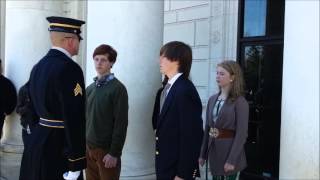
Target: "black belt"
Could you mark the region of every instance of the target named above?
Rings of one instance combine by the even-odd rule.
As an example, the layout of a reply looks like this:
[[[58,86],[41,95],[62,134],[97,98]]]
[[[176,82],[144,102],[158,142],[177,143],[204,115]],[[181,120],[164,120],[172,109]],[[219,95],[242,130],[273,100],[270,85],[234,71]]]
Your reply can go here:
[[[52,128],[64,128],[64,121],[60,120],[53,120],[42,118],[40,118],[39,123],[40,125]]]

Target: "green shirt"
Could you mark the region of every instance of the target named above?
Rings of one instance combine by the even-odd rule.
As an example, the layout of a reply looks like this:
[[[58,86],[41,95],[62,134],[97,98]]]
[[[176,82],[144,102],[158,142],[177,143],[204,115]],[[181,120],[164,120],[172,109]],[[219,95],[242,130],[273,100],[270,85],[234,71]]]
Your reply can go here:
[[[125,141],[128,123],[128,98],[127,91],[125,87],[118,79],[115,78],[107,83],[98,87],[93,82],[86,90],[86,95],[87,99],[86,106],[86,137],[87,143],[91,146],[101,148],[107,151],[111,155],[116,157],[120,157],[122,152],[123,146]]]

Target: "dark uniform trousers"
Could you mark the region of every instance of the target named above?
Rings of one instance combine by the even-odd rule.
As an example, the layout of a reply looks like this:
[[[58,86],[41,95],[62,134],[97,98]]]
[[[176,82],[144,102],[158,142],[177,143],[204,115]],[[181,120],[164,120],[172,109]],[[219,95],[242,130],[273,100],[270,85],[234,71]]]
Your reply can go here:
[[[106,151],[100,148],[96,148],[90,147],[87,146],[86,156],[87,160],[87,168],[85,172],[86,172],[86,180],[119,180],[121,168],[121,158],[118,158],[117,165],[115,168],[105,168],[104,165],[103,158],[107,153]]]
[[[34,125],[31,125],[26,128],[24,126],[22,129],[22,137],[23,143],[25,147],[29,145],[31,136],[30,136],[34,129],[35,128]]]

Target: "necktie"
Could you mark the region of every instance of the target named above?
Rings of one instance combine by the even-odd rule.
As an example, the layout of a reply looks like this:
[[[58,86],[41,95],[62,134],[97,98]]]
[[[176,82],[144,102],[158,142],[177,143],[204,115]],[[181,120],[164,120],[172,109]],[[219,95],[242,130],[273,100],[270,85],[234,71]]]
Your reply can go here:
[[[161,112],[163,105],[165,101],[166,95],[167,97],[167,92],[171,85],[172,84],[167,83],[164,88],[161,94],[160,99],[160,112]]]
[[[213,119],[215,123],[217,119],[222,106],[221,105],[223,101],[224,103],[224,100],[217,100],[217,101],[213,110],[214,111],[215,108],[215,112],[213,112],[213,113]]]

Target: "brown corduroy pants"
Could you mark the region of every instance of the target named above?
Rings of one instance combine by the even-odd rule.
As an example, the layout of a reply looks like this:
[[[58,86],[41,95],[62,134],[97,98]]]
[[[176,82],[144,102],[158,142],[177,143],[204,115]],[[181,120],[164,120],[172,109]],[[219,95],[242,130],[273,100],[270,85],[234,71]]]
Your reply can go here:
[[[85,170],[86,174],[86,180],[119,180],[121,168],[121,158],[118,158],[117,165],[115,168],[105,168],[104,166],[103,157],[107,154],[103,149],[97,148],[89,148],[87,145],[86,159],[87,157],[87,169]]]

